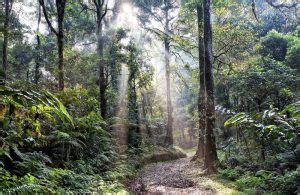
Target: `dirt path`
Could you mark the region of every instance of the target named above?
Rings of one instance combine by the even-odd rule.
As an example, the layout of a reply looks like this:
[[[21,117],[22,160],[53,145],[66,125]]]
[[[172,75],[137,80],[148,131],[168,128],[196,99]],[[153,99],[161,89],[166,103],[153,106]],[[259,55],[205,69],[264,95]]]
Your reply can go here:
[[[203,174],[203,170],[200,163],[190,162],[190,158],[184,158],[173,161],[155,163],[145,166],[141,171],[137,178],[130,184],[130,188],[133,192],[147,194],[147,193],[164,194],[217,194],[225,194],[234,192],[233,190],[224,186],[223,184],[216,181],[214,177],[205,177]]]

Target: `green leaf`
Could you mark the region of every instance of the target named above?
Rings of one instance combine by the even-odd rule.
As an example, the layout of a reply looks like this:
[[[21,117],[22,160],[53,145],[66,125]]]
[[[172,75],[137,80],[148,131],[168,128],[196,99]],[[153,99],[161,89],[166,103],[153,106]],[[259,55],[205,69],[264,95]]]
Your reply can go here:
[[[244,120],[247,116],[244,112],[240,112],[242,113],[239,113],[232,117],[227,120],[224,124],[224,126],[235,125],[237,125],[239,121]]]

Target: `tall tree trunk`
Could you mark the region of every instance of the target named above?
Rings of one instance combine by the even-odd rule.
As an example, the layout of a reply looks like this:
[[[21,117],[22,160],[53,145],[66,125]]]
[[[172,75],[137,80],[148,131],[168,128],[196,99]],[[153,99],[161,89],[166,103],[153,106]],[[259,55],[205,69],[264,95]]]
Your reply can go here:
[[[137,99],[136,83],[135,78],[136,80],[136,73],[134,73],[133,79],[132,84],[133,82],[132,95],[131,99],[133,104],[131,109],[135,109],[132,111],[134,112],[134,116],[133,120],[135,125],[134,129],[135,131],[135,143],[132,147],[139,148],[142,140],[141,139],[140,124],[139,117],[139,113]]]
[[[116,47],[115,49],[113,45],[112,48],[111,48],[109,53],[111,58],[110,63],[111,82],[112,89],[116,92],[118,92],[118,74],[117,65],[116,52],[118,52],[114,50],[116,50]],[[118,43],[113,43],[116,44]]]
[[[198,147],[195,155],[194,158],[195,159],[199,157],[204,159],[204,144],[205,124],[205,85],[204,64],[204,50],[203,39],[201,35],[202,30],[203,26],[203,9],[202,5],[198,2],[196,9],[197,13],[198,33],[198,44],[199,70],[199,89],[198,104],[199,124],[199,134]]]
[[[5,17],[4,21],[3,40],[3,54],[2,58],[3,74],[3,80],[5,84],[7,77],[7,70],[8,62],[7,58],[8,52],[7,54],[8,42],[8,32],[9,24],[10,6],[10,0],[5,0]]]
[[[64,59],[63,51],[64,49],[63,34],[59,34],[58,38],[57,39],[58,49],[58,53],[59,59],[58,57],[59,63],[59,73],[58,77],[59,81],[59,90],[63,90],[64,88],[64,64],[63,57]]]
[[[169,1],[167,0],[165,2],[165,27],[164,31],[165,30],[166,37],[164,38],[165,58],[165,62],[166,80],[167,100],[167,132],[165,140],[165,144],[168,145],[173,145],[173,126],[172,128],[173,122],[173,115],[172,117],[173,110],[171,98],[170,85],[170,42],[169,37],[168,37],[170,32],[169,25],[169,11],[168,7],[169,5]]]
[[[34,81],[35,84],[38,84],[38,81],[40,77],[40,70],[39,72],[40,66],[40,60],[41,62],[40,51],[41,47],[40,34],[39,36],[40,30],[41,14],[41,7],[39,3],[38,6],[38,19],[37,26],[37,30],[36,34],[37,33],[36,37],[37,43],[36,50],[38,51],[37,55],[35,59],[36,59],[36,64],[35,68]]]
[[[128,119],[130,124],[128,127],[128,145],[131,147],[135,148],[139,148],[141,144],[142,139],[141,134],[140,127],[139,112],[137,99],[136,80],[138,70],[138,66],[139,65],[134,62],[135,54],[137,53],[133,52],[136,50],[132,50],[132,52],[130,55],[130,60],[128,63],[129,68],[128,87]]]
[[[106,13],[106,9],[104,14],[103,11],[104,0],[94,0],[95,8],[96,6],[97,22],[96,36],[97,38],[97,50],[99,57],[100,58],[98,63],[99,69],[99,98],[101,115],[103,119],[107,119],[107,109],[106,90],[106,84],[105,73],[103,57],[104,57],[104,47],[103,30],[103,26],[102,22],[104,17]]]
[[[59,83],[58,86],[59,90],[63,90],[64,88],[64,54],[63,56],[64,48],[64,35],[63,20],[64,20],[66,1],[68,0],[56,0],[57,20],[58,27],[58,31],[56,30],[55,29],[51,23],[50,18],[49,18],[44,0],[39,0],[39,2],[42,7],[45,19],[51,31],[55,34],[57,38],[58,54],[58,66],[59,72],[58,79]]]
[[[205,155],[204,166],[208,174],[217,172],[216,164],[218,160],[217,157],[216,147],[215,140],[214,132],[213,132],[215,125],[215,117],[214,94],[214,90],[213,71],[212,60],[213,56],[212,49],[212,34],[211,19],[211,15],[210,0],[203,0],[204,20],[204,49],[205,53],[204,57],[205,65],[205,82],[206,96],[205,100],[206,104],[206,119],[205,117],[206,122],[205,145]]]
[[[98,53],[100,57],[99,68],[99,83],[100,97],[101,115],[103,119],[106,119],[107,115],[107,109],[106,92],[106,84],[104,68],[103,57],[103,42],[102,31],[102,27],[99,28],[101,28],[99,36],[100,38],[98,42]]]
[[[65,7],[66,0],[56,0],[57,11],[58,17],[58,32],[57,36],[58,54],[59,73],[58,77],[59,83],[59,90],[63,90],[64,88],[64,36],[63,21],[64,17]]]
[[[116,116],[117,112],[117,103],[119,95],[119,91],[118,89],[119,85],[118,78],[119,74],[118,76],[116,53],[117,52],[115,47],[113,46],[111,46],[109,53],[111,58],[109,63],[110,67],[110,72],[111,78],[110,83],[111,81],[111,87],[115,95],[114,96],[111,100],[111,110],[110,114],[113,116]],[[112,44],[116,44],[118,43],[114,43]]]
[[[105,94],[106,90],[105,77],[103,59],[103,40],[102,29],[102,25],[101,21],[98,27],[98,32],[97,36],[98,44],[98,54],[100,58],[99,65],[99,87],[100,95],[99,93],[100,103],[101,115],[104,120],[106,118],[107,108],[106,98]]]

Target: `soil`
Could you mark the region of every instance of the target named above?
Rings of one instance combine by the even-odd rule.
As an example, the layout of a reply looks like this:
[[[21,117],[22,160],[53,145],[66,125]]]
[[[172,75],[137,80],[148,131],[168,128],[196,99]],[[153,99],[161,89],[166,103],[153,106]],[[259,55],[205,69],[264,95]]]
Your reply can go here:
[[[199,185],[193,178],[189,176],[190,170],[192,163],[190,162],[191,158],[184,158],[172,161],[155,163],[145,166],[135,180],[131,182],[129,187],[132,192],[139,194],[209,194],[215,194],[216,192],[214,189]]]

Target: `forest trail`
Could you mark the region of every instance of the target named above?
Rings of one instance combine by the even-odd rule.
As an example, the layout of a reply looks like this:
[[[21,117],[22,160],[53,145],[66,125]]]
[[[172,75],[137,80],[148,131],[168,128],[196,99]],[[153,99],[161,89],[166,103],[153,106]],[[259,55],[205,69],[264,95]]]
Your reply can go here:
[[[136,193],[151,193],[160,194],[160,193],[167,194],[230,194],[236,192],[236,191],[230,188],[228,183],[225,182],[218,179],[214,176],[207,176],[203,175],[203,164],[199,162],[191,162],[191,157],[187,157],[172,161],[154,163],[146,166],[142,169],[135,180],[129,186],[132,191]]]

